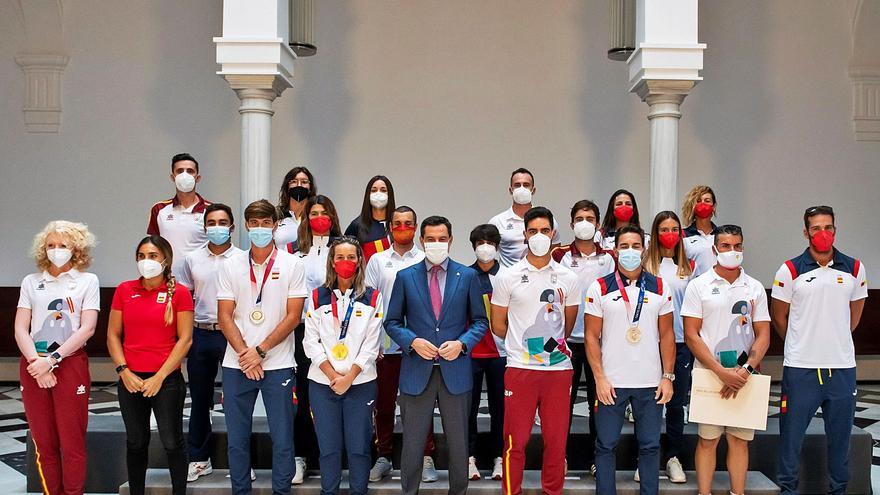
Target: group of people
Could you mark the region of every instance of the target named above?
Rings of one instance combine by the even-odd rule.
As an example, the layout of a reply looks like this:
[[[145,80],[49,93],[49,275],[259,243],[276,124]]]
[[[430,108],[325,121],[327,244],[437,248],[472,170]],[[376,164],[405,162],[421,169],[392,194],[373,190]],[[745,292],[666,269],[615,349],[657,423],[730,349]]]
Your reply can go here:
[[[272,440],[272,487],[280,495],[304,481],[307,457],[318,452],[322,493],[339,493],[345,452],[351,494],[367,494],[368,483],[391,475],[396,406],[400,407],[403,436],[399,467],[404,494],[417,494],[421,482],[436,482],[433,413],[438,405],[448,450],[449,494],[461,494],[489,468],[505,495],[521,493],[526,447],[537,421],[543,438],[542,486],[545,494],[561,494],[567,469],[566,450],[578,388],[586,382],[590,432],[584,445],[599,494],[615,493],[615,452],[626,417],[635,420],[641,493],[658,493],[663,412],[666,408],[666,472],[673,483],[687,480],[680,461],[691,366],[712,370],[723,384],[722,397],[733,398],[759,368],[769,344],[771,321],[785,341],[778,482],[784,493],[796,493],[803,437],[810,419],[821,406],[829,445],[830,493],[844,493],[848,479],[847,450],[855,405],[855,357],[851,333],[858,324],[867,293],[864,265],[835,248],[834,210],[825,205],[804,212],[805,252],[783,263],[775,277],[769,308],[765,288],[743,270],[744,234],[738,225],[714,225],[717,202],[713,189],[698,185],[687,194],[680,214],[663,210],[644,232],[634,194],[622,189],[611,195],[603,218],[596,203],[582,198],[572,205],[568,222],[576,240],[561,247],[559,225],[550,209],[532,205],[536,179],[527,169],[515,169],[510,178],[511,207],[469,232],[475,262],[468,267],[449,258],[454,229],[447,217],[429,216],[420,221],[412,207],[397,206],[391,180],[378,174],[367,182],[361,213],[343,230],[333,201],[319,193],[313,173],[296,166],[284,177],[277,205],[259,199],[243,209],[250,249],[234,247],[235,217],[229,206],[207,201],[194,191],[201,178],[196,158],[182,153],[170,161],[176,195],[152,207],[147,233],[134,250],[139,278],[118,285],[110,309],[107,346],[119,377],[118,396],[127,435],[127,466],[131,494],[143,494],[152,415],[167,455],[173,494],[184,494],[187,482],[211,473],[212,431],[215,379],[220,366],[232,492],[249,493],[255,476],[250,460],[253,411],[258,393],[262,396]],[[99,308],[98,277],[88,272],[95,238],[82,223],[52,221],[35,237],[32,252],[38,271],[23,279],[14,332],[21,354],[22,395],[46,493],[82,493],[85,480],[85,443],[90,379],[85,347],[95,330]],[[751,430],[700,423],[695,462],[700,493],[709,494],[720,436],[727,437],[731,493],[744,494]],[[477,416],[484,380],[491,426],[481,452],[491,452],[491,465],[477,463]],[[187,385],[192,399],[188,433],[183,437],[183,411]],[[180,370],[185,357],[189,384]]]

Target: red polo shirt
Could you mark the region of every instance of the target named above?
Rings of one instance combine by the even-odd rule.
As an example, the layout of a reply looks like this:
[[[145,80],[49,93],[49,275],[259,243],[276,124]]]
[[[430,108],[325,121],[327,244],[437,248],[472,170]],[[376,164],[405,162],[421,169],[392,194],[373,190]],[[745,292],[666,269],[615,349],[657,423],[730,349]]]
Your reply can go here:
[[[167,285],[163,284],[155,289],[148,290],[142,285],[141,279],[122,282],[116,289],[110,309],[121,311],[123,328],[123,350],[126,363],[132,371],[151,373],[159,370],[170,354],[177,341],[177,312],[194,310],[193,300],[189,290],[178,283],[172,300],[174,319],[171,325],[166,325],[164,319],[167,300]]]

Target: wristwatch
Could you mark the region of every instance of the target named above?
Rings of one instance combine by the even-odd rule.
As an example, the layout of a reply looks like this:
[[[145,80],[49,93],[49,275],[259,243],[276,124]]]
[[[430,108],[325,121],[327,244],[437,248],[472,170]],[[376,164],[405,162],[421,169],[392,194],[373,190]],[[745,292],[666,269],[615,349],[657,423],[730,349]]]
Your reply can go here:
[[[464,342],[458,341],[461,343],[462,347],[462,354],[465,355],[467,354],[468,350],[467,346]]]
[[[757,370],[752,366],[748,363],[746,363],[741,367],[751,374],[756,374],[757,372]]]
[[[115,370],[117,374],[121,374],[121,372],[128,368],[127,364],[123,363],[116,367]]]
[[[255,346],[255,349],[261,359],[265,359],[265,358],[267,354],[264,350],[262,350],[260,346]]]
[[[672,382],[674,382],[676,377],[674,373],[663,373],[661,377],[669,380]]]
[[[60,353],[56,351],[50,354],[50,356],[56,361],[55,365],[60,364],[63,358],[60,354]]]

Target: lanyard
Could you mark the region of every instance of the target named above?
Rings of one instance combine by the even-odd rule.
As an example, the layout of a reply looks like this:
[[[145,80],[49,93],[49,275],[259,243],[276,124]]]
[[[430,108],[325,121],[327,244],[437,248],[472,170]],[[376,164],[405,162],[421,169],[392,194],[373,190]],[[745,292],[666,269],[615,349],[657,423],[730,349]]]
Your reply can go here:
[[[331,292],[331,300],[332,312],[335,326],[339,327],[340,333],[338,340],[343,341],[346,336],[355,301],[354,296],[354,291],[352,288],[352,295],[350,298],[348,307],[343,321],[339,322],[338,309],[338,303],[335,292]]]
[[[269,275],[274,264],[277,253],[277,249],[273,248],[272,254],[270,255],[268,263],[264,271],[261,283],[258,290],[256,283],[256,278],[253,265],[254,265],[252,254],[250,252],[249,254],[250,282],[251,280],[252,293],[257,292],[255,305],[259,306],[261,302],[263,289],[267,279],[268,279]]]
[[[631,321],[633,327],[637,326],[640,318],[640,314],[643,306],[645,290],[644,283],[644,277],[640,274],[638,282],[640,288],[639,292],[637,305]],[[620,276],[619,271],[615,271],[616,281],[620,290],[626,308],[628,319],[631,311],[631,304],[625,287]]]

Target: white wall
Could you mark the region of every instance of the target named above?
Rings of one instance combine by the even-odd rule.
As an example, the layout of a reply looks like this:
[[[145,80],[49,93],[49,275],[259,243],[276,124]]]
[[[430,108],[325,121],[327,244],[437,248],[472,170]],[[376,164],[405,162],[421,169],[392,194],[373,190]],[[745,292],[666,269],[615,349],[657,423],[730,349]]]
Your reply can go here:
[[[357,214],[365,179],[379,172],[392,177],[400,204],[411,204],[422,216],[438,212],[451,218],[457,240],[454,255],[466,262],[473,260],[466,239],[470,228],[508,206],[507,180],[513,167],[526,166],[537,174],[537,202],[549,206],[563,221],[563,240],[570,240],[566,208],[584,196],[604,205],[614,188],[629,187],[648,211],[648,107],[626,91],[626,65],[607,60],[607,1],[430,1],[320,0],[317,23],[318,56],[297,62],[296,86],[276,101],[272,156],[274,185],[292,164],[309,164],[316,173],[321,192],[332,196],[346,223]],[[71,60],[64,76],[64,116],[60,135],[25,134],[21,112],[24,76],[13,60],[25,42],[16,1],[0,0],[0,199],[0,285],[15,285],[32,268],[26,254],[32,235],[48,220],[60,217],[87,221],[101,241],[94,269],[106,287],[134,275],[133,246],[143,234],[152,202],[172,195],[168,158],[179,151],[190,151],[200,159],[204,176],[200,191],[210,199],[238,206],[239,119],[236,96],[215,73],[213,37],[220,34],[221,10],[218,0],[81,1],[64,3],[64,38]],[[703,81],[684,102],[681,126],[679,196],[696,183],[711,183],[720,197],[720,221],[741,223],[747,235],[747,270],[768,285],[779,263],[803,250],[800,215],[811,204],[832,204],[839,213],[839,247],[865,261],[871,279],[880,273],[880,260],[875,249],[880,237],[869,212],[880,183],[880,143],[855,142],[851,132],[848,74],[850,12],[843,3],[814,0],[701,2],[700,41],[708,43]]]

